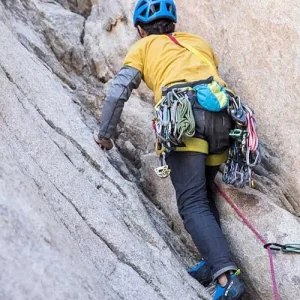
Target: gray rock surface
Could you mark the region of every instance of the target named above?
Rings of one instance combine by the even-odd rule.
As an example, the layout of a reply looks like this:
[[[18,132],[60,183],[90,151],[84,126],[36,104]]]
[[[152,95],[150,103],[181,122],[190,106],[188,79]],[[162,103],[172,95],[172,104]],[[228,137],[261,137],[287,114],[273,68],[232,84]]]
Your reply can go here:
[[[56,35],[50,35],[51,43],[44,44],[46,32],[50,25],[44,19],[46,13],[53,20],[70,15],[55,3],[30,2],[31,8],[42,15],[41,23],[30,24],[30,18],[26,21],[28,32],[20,38],[21,42],[17,39],[20,29],[17,25],[23,17],[28,17],[22,1],[5,10],[1,3],[1,16],[6,15],[16,23],[8,22],[8,18],[0,22],[0,84],[0,125],[1,129],[0,182],[0,228],[1,254],[0,299],[152,299],[210,299],[205,290],[187,275],[185,267],[189,261],[187,249],[165,223],[165,218],[132,182],[125,180],[109,161],[113,158],[129,173],[116,149],[109,155],[101,151],[92,138],[92,130],[78,101],[76,91],[61,79],[68,77],[78,88],[83,79],[76,77],[76,67],[67,71],[65,65],[73,63],[68,56],[58,55],[61,44],[57,44]],[[48,55],[39,57],[32,49],[36,42]],[[77,47],[77,39],[65,38],[71,47],[66,48],[66,53]],[[58,23],[57,32],[67,31],[67,24]],[[60,63],[61,76],[57,76],[52,67]],[[41,26],[41,31],[34,33],[35,26]],[[13,25],[9,29],[3,22]],[[49,57],[49,65],[44,61]],[[73,23],[70,30],[74,32]]]
[[[16,0],[0,2],[0,246],[0,299],[24,300],[41,299],[210,299],[208,293],[186,273],[186,267],[194,263],[199,256],[178,215],[173,190],[169,180],[161,181],[154,176],[153,168],[159,162],[153,153],[153,143],[151,94],[144,87],[136,92],[125,107],[115,140],[116,148],[108,153],[101,151],[93,142],[92,133],[97,128],[104,97],[112,77],[121,66],[124,55],[137,36],[131,22],[135,1]],[[177,0],[180,24],[179,29],[192,31],[205,37],[213,46],[222,62],[221,71],[223,77],[256,109],[261,137],[264,143],[262,166],[256,169],[256,190],[241,191],[221,186],[268,242],[299,243],[299,172],[299,106],[296,101],[299,90],[296,84],[299,74],[299,21],[297,17],[298,5],[291,2],[254,1],[251,11],[248,3],[224,2],[212,5],[210,1],[189,1]],[[222,217],[222,223],[234,257],[240,267],[248,288],[247,300],[273,300],[267,252],[220,196],[218,201]],[[300,256],[278,253],[274,256],[276,275],[281,299],[294,300],[299,297]]]

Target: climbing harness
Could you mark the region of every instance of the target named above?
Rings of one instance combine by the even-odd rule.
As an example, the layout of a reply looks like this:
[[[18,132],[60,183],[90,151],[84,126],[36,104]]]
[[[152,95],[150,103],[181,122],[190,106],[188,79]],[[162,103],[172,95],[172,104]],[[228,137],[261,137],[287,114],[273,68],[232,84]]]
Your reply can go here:
[[[240,97],[236,96],[229,91],[226,92],[224,87],[220,86],[217,82],[213,81],[210,83],[194,87],[199,104],[205,109],[209,111],[219,111],[227,107],[228,112],[235,124],[234,129],[229,132],[232,142],[229,151],[229,156],[224,169],[223,181],[236,187],[241,188],[248,186],[253,187],[254,183],[252,177],[252,168],[260,162],[260,152],[255,122],[254,113],[249,106],[241,103]],[[202,62],[208,65],[217,72],[216,67],[199,51],[193,47],[187,44],[179,42],[172,34],[167,35],[167,37],[179,46],[185,48],[200,58]]]
[[[231,138],[232,142],[229,149],[229,154],[227,162],[226,161],[223,176],[223,180],[226,184],[230,184],[238,188],[242,188],[246,186],[254,187],[254,183],[252,177],[253,173],[252,168],[256,166],[260,161],[261,156],[258,138],[256,130],[256,123],[253,110],[247,105],[242,103],[240,97],[234,95],[229,93],[230,98],[229,103],[228,112],[231,116],[234,123],[234,128],[230,131],[229,135]]]
[[[211,81],[195,86],[191,88],[196,94],[197,101],[204,110],[218,112],[227,108],[229,114],[232,118],[235,124],[234,128],[230,131],[229,135],[232,141],[229,151],[229,156],[224,168],[223,181],[236,187],[241,188],[248,186],[253,187],[252,168],[260,162],[260,152],[255,120],[254,113],[249,106],[242,104],[240,98],[227,91],[211,77]],[[173,88],[155,107],[157,114],[155,123],[156,143],[157,154],[160,156],[160,162],[162,156],[165,151],[169,151],[181,144],[183,137],[193,137],[195,133],[195,122],[191,106],[186,92]],[[201,61],[208,65],[217,72],[216,68],[203,54],[193,47],[189,45],[181,43],[170,33],[167,37],[177,45],[186,49],[201,59]],[[161,174],[164,166],[162,162],[160,169],[156,169],[156,174]]]
[[[187,95],[187,91],[175,88],[168,91],[167,93],[155,107],[156,116],[152,124],[156,138],[156,144],[155,148],[160,160],[160,167],[156,168],[155,171],[158,176],[162,178],[166,178],[170,174],[170,170],[167,165],[164,164],[164,155],[182,143],[182,139],[186,137],[193,137],[195,133],[195,122],[192,110],[192,107]]]

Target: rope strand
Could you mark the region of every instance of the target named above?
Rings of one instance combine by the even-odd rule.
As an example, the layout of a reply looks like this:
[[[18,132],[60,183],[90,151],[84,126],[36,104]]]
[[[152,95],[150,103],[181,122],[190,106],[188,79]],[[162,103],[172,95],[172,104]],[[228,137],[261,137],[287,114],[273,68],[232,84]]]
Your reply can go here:
[[[265,246],[266,242],[262,235],[256,230],[246,218],[236,205],[225,193],[218,185],[215,181],[216,190],[217,189],[220,194],[227,202],[233,209],[242,220],[243,222],[255,235]],[[273,290],[274,298],[274,300],[279,300],[279,294],[277,285],[276,280],[274,264],[273,258],[271,250],[268,247],[267,249],[269,260],[271,277]]]

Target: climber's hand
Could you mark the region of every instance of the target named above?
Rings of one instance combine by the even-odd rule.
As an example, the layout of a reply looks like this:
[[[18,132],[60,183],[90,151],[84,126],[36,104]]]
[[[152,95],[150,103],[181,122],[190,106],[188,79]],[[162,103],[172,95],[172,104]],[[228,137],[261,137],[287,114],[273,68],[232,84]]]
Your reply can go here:
[[[102,150],[111,150],[113,148],[113,144],[111,140],[112,139],[106,138],[101,138],[96,134],[94,134],[94,139],[96,143],[100,146]]]

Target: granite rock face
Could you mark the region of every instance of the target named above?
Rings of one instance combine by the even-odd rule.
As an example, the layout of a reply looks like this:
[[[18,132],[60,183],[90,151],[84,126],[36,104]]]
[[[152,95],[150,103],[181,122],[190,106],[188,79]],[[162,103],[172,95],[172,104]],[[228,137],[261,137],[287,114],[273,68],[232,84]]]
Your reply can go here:
[[[15,1],[13,5],[2,1],[0,5],[1,16],[0,27],[1,34],[0,49],[0,125],[1,129],[0,138],[0,232],[1,254],[0,299],[173,299],[177,297],[184,299],[209,299],[208,293],[188,275],[185,268],[192,261],[186,247],[167,225],[165,216],[151,203],[134,182],[127,180],[122,176],[131,174],[117,151],[107,154],[101,151],[91,138],[96,121],[88,112],[89,107],[80,101],[84,94],[100,98],[102,91],[101,83],[84,69],[85,61],[77,58],[84,54],[80,46],[80,38],[83,28],[84,18],[67,10],[52,1]],[[118,165],[118,171],[110,161]]]
[[[131,20],[135,1],[115,0],[110,1],[90,0],[81,1],[65,0],[17,0],[0,2],[0,216],[0,264],[0,299],[195,299],[211,299],[210,295],[186,273],[186,267],[192,265],[199,256],[177,213],[175,196],[169,179],[162,181],[156,178],[153,169],[159,161],[153,154],[154,136],[151,128],[152,112],[152,95],[144,86],[133,95],[126,105],[115,138],[115,149],[108,153],[101,151],[92,138],[93,131],[97,130],[103,102],[110,80],[120,67],[129,47],[138,38]],[[299,6],[289,1],[252,1],[251,5],[234,1],[222,1],[212,5],[211,1],[192,1],[176,0],[179,16],[178,30],[185,30],[201,35],[211,43],[221,61],[220,71],[223,77],[256,111],[263,148],[262,165],[256,169],[256,190],[236,190],[218,183],[268,242],[299,243],[300,187],[299,138],[300,119],[298,97],[300,90],[296,83],[299,76]],[[245,226],[222,197],[218,196],[218,203],[222,217],[222,226],[228,240],[235,260],[241,268],[248,289],[247,300],[273,300],[268,257],[261,244]],[[298,299],[300,263],[298,256],[278,253],[274,257],[276,276],[281,300]]]

